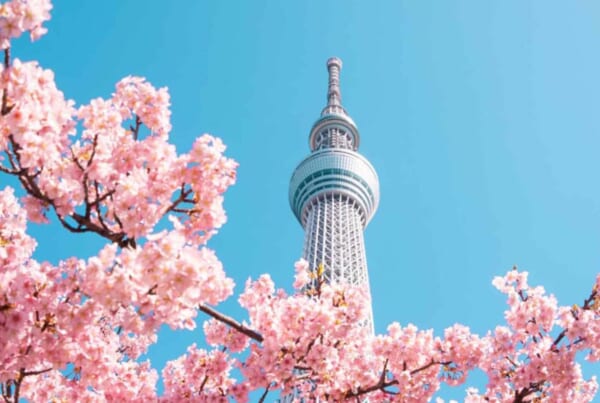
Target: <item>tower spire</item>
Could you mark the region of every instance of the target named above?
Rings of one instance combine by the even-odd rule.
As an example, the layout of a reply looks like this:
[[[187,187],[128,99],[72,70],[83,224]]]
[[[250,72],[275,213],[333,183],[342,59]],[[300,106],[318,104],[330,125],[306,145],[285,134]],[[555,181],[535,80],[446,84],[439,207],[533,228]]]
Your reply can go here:
[[[342,67],[342,62],[338,57],[333,57],[327,60],[327,67],[329,75],[328,92],[327,97],[328,101],[327,106],[341,106],[341,96],[339,75]]]
[[[340,76],[340,71],[342,67],[342,60],[336,57],[332,57],[327,60],[327,66],[329,78],[328,79],[327,104],[325,108],[321,111],[321,116],[331,115],[333,114],[348,117],[346,112],[341,103]]]

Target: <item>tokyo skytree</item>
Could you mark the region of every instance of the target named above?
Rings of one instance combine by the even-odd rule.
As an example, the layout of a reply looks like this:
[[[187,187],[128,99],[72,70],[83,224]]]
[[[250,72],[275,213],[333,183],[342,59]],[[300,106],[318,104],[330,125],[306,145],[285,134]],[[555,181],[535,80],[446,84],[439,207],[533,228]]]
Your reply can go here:
[[[327,96],[327,104],[312,127],[309,138],[311,154],[298,165],[291,178],[289,192],[289,201],[292,209],[305,231],[303,256],[313,270],[322,264],[324,269],[323,276],[328,283],[346,284],[363,287],[370,297],[368,274],[363,232],[376,210],[379,202],[379,182],[376,172],[368,160],[358,153],[360,135],[356,125],[341,104],[340,73],[342,62],[337,58],[330,58],[327,62],[329,77]],[[366,325],[373,331],[372,311]]]

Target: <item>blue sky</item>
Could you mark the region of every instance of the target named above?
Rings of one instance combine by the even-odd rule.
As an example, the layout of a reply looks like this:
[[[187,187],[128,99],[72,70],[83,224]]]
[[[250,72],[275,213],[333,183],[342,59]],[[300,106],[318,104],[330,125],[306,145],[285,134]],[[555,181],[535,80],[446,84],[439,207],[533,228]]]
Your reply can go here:
[[[291,288],[294,261],[301,256],[303,233],[287,204],[288,181],[296,165],[308,154],[308,133],[325,102],[327,77],[324,61],[335,54],[344,60],[341,78],[343,103],[361,130],[361,151],[380,173],[381,205],[365,233],[376,328],[381,334],[392,320],[441,331],[459,321],[482,333],[503,322],[504,297],[491,286],[491,280],[516,265],[530,272],[531,283],[543,285],[565,305],[583,302],[600,267],[600,158],[600,3],[591,1],[509,0],[497,2],[475,0],[401,1],[316,0],[298,1],[153,1],[107,0],[100,2],[56,2],[48,34],[35,44],[21,39],[13,47],[13,55],[24,60],[38,59],[43,67],[54,69],[59,87],[79,104],[111,94],[117,81],[128,74],[144,76],[157,86],[169,86],[173,107],[173,140],[181,153],[189,149],[195,137],[207,131],[222,138],[229,148],[227,154],[239,162],[238,183],[225,195],[229,221],[210,243],[241,290],[246,279],[269,271],[280,286]],[[55,262],[73,255],[84,257],[95,253],[103,243],[93,236],[71,236],[57,227],[31,226],[30,232],[40,237],[36,258]],[[192,341],[201,341],[201,334],[161,332],[159,344],[150,353],[157,366],[180,355]],[[234,316],[242,316],[234,297],[221,308]],[[598,365],[585,367],[585,376],[600,372]]]

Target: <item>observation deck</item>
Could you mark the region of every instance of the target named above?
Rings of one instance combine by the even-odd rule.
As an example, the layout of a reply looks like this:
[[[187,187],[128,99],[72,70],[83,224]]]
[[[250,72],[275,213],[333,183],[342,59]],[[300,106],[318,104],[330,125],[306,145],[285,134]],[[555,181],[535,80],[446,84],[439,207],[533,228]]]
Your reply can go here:
[[[292,175],[289,191],[289,200],[291,208],[303,227],[306,228],[308,213],[316,201],[331,196],[343,196],[352,200],[357,208],[363,228],[368,224],[377,209],[379,201],[379,181],[375,170],[368,160],[357,152],[360,144],[360,135],[356,125],[341,104],[341,93],[339,85],[339,74],[342,64],[339,58],[331,58],[326,62],[329,74],[328,101],[319,118],[314,124],[309,135],[310,155],[301,162]]]

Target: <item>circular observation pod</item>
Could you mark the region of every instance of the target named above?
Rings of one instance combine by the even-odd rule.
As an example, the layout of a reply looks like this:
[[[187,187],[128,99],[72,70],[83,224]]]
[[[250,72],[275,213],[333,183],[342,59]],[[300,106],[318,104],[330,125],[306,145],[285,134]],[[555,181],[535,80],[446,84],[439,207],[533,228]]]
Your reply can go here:
[[[309,138],[309,146],[312,152],[318,150],[325,148],[340,148],[349,149],[355,151],[359,149],[360,138],[357,128],[354,122],[343,110],[340,105],[341,110],[338,113],[334,112],[326,114],[316,121],[311,130]]]
[[[289,199],[291,207],[300,223],[305,226],[308,208],[315,199],[332,195],[338,195],[350,197],[355,201],[362,214],[363,228],[367,225],[377,208],[379,200],[379,183],[377,175],[371,164],[361,155],[353,151],[345,149],[328,149],[314,152],[299,164],[293,174],[290,182]]]

